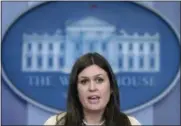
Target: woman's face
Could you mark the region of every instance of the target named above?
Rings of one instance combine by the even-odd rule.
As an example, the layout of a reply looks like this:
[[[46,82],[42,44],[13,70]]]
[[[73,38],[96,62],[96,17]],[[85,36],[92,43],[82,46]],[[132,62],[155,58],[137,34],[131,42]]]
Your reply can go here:
[[[98,66],[96,65],[92,65],[86,68],[82,71],[80,73],[78,76],[78,80],[77,85],[78,95],[81,103],[83,107],[83,109],[94,111],[104,110],[110,98],[110,91],[111,93],[110,86],[110,82],[106,71]]]

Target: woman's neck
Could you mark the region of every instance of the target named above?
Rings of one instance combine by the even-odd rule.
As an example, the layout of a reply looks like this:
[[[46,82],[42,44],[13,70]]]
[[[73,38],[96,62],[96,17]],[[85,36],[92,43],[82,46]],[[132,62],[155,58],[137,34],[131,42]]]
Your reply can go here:
[[[89,124],[99,125],[103,120],[102,115],[103,115],[103,111],[84,111],[84,121]]]

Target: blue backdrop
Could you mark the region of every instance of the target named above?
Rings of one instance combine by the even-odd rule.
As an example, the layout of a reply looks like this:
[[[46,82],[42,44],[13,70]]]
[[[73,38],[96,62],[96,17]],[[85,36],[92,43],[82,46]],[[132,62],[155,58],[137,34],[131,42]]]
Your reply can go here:
[[[50,115],[54,114],[40,108],[31,104],[32,103],[28,103],[11,91],[4,81],[2,81],[2,123],[5,124],[42,124]],[[133,116],[134,116],[143,124],[157,125],[158,124],[180,124],[180,89],[180,80],[179,80],[172,90],[163,98],[153,105],[140,110],[133,113],[128,113]],[[2,2],[2,35],[5,35],[4,34],[7,29],[18,16],[22,13],[34,6],[41,3],[42,2]],[[179,33],[180,29],[180,7],[179,2],[140,2],[140,3],[150,7],[158,11],[162,16],[167,17],[169,20],[173,28]]]

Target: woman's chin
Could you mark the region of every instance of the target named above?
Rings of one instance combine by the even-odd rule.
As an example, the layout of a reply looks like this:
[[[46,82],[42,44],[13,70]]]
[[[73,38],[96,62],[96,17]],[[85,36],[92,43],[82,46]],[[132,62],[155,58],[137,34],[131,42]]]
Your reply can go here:
[[[100,111],[104,109],[98,105],[91,105],[90,107],[90,105],[86,108],[90,111]]]

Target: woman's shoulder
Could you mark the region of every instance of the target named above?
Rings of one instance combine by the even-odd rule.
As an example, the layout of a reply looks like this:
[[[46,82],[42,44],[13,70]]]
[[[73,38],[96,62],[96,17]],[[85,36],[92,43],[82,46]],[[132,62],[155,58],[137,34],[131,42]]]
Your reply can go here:
[[[48,118],[44,124],[45,125],[54,125],[58,122],[56,121],[59,120],[65,116],[66,114],[66,112],[62,112],[62,113],[55,115],[52,116]]]
[[[55,125],[57,122],[57,120],[61,120],[61,118],[63,118],[66,114],[66,112],[62,112],[62,113],[55,115],[54,115],[49,118],[48,119],[44,124],[45,125]],[[141,125],[141,124],[136,118],[132,116],[128,116],[129,119],[131,123],[131,125]],[[63,121],[62,119],[62,123],[63,125]]]
[[[131,123],[131,125],[141,125],[141,124],[136,118],[132,116],[128,116],[129,119]]]

